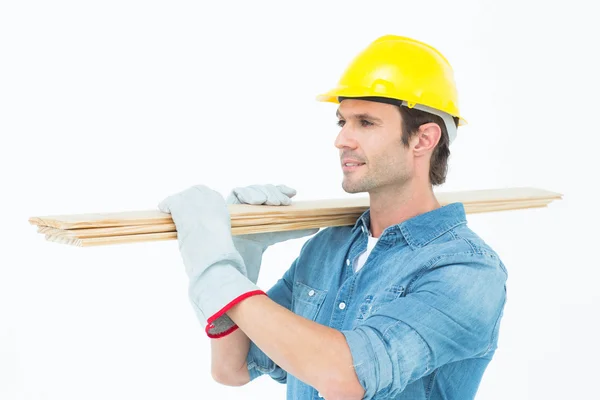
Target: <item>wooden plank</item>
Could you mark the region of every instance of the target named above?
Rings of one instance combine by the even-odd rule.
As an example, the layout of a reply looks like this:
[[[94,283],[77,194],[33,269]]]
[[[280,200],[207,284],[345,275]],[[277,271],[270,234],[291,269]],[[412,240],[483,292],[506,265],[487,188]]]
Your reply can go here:
[[[272,218],[285,218],[293,220],[300,217],[331,216],[338,216],[352,214],[359,214],[365,211],[369,205],[368,197],[356,198],[301,201],[294,202],[291,206],[271,206],[238,204],[228,205],[233,227],[238,220],[246,220]],[[166,224],[172,223],[171,215],[157,210],[142,210],[121,212],[43,216],[29,218],[29,224],[40,226],[48,226],[61,229],[73,229],[128,226]],[[493,204],[528,200],[555,199],[560,199],[562,194],[534,188],[509,188],[505,189],[495,189],[436,193],[437,198],[441,205],[460,202],[466,206],[470,204]]]
[[[48,228],[53,230],[46,234],[46,240],[53,242],[71,245],[81,247],[87,247],[103,245],[132,243],[150,241],[168,240],[177,239],[177,232],[167,232],[118,236],[83,238],[71,237],[62,235],[61,230],[54,228]],[[247,227],[233,228],[232,234],[237,235],[241,234],[273,232],[306,229],[319,228],[327,226],[343,226],[352,225],[357,221],[347,217],[334,218],[327,221],[323,220],[319,221],[309,221],[298,223],[289,223],[269,225],[260,225]]]
[[[38,233],[48,233],[58,231],[65,237],[84,238],[100,237],[119,236],[124,235],[148,233],[169,232],[176,231],[175,223],[168,223],[166,224],[143,225],[101,228],[71,229],[62,229],[45,226],[38,226]],[[295,219],[287,218],[283,218],[279,219],[275,218],[255,219],[254,221],[236,221],[231,228],[235,232],[236,228],[257,226],[271,226],[283,223],[298,223],[310,221],[316,222],[323,221],[326,225],[330,219],[337,217],[327,216],[321,216],[317,217],[300,217]],[[362,214],[348,214],[341,217],[354,218],[355,221]],[[269,227],[264,231],[269,231]]]
[[[79,237],[75,235],[88,230],[77,230],[71,231],[48,227],[39,227],[38,231],[46,234],[46,240],[54,242],[83,247],[116,244],[134,243],[139,242],[177,239],[177,232],[133,233],[149,227],[141,226],[124,228],[136,228],[128,231],[131,234],[93,237],[85,236]],[[232,227],[232,235],[294,230],[316,228],[322,228],[334,226],[349,226],[354,225],[359,215],[352,215],[341,217],[319,218],[313,220],[309,220],[278,224]],[[465,212],[469,214],[545,207],[553,200],[539,200],[519,201],[504,203],[490,203],[481,205],[475,204],[465,204]],[[113,234],[119,231],[113,230]]]
[[[145,225],[117,227],[77,229],[62,230],[55,228],[40,226],[38,228],[38,232],[47,234],[60,235],[64,237],[85,238],[119,236],[135,234],[166,232],[172,232],[176,231],[175,223],[167,224]],[[253,226],[257,227],[261,225],[265,226],[265,230],[258,228],[252,230],[253,232],[264,231],[271,231],[272,228],[266,227],[286,223],[298,223],[311,221],[316,222],[322,221],[324,226],[328,226],[331,216],[318,216],[316,217],[299,217],[296,219],[287,219],[265,218],[265,220],[256,219],[252,221],[237,221],[232,224],[232,232],[238,232],[236,228]],[[491,212],[499,210],[527,208],[539,206],[545,206],[550,200],[534,200],[504,203],[485,203],[482,205],[468,205],[471,213],[478,212]],[[342,217],[356,221],[362,214],[350,214]]]
[[[65,237],[89,238],[95,237],[122,236],[123,235],[149,233],[170,232],[177,230],[172,222],[168,224],[145,225],[117,227],[62,230],[55,228],[40,226],[38,228],[38,233],[53,233],[53,235],[60,234]],[[471,212],[476,212],[475,207],[477,207],[477,212],[490,212],[499,209],[512,209],[533,207],[538,205],[542,206],[548,204],[550,200],[531,200],[527,201],[506,203],[486,203],[482,205],[467,205],[471,208]],[[278,221],[273,218],[266,218],[267,221],[260,220],[246,221],[242,224],[238,221],[234,223],[233,230],[235,232],[237,228],[245,226],[266,225],[272,225],[278,223],[290,222],[316,221],[323,220],[328,221],[333,217],[327,216],[319,216],[317,217],[301,217],[292,220],[282,219]],[[361,214],[353,214],[344,216],[356,220]]]

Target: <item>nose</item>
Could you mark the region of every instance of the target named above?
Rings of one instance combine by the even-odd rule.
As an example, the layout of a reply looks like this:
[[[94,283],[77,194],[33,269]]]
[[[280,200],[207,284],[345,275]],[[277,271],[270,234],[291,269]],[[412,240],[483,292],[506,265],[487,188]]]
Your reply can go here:
[[[340,131],[336,138],[334,143],[335,147],[341,150],[345,148],[355,149],[359,146],[353,135],[351,130],[347,123]]]

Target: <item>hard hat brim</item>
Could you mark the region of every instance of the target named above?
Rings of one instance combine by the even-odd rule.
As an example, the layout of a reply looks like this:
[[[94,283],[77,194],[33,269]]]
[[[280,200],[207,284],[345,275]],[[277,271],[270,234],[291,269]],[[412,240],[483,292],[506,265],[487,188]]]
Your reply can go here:
[[[359,88],[336,88],[324,93],[316,96],[316,100],[322,102],[329,102],[333,103],[338,104],[340,103],[339,98],[350,98],[373,97],[377,96],[391,98],[384,93],[377,94],[373,92],[371,88],[362,90]],[[467,125],[467,121],[463,118],[459,116],[457,116],[459,120],[458,126],[462,126]],[[407,99],[394,99],[401,101]]]

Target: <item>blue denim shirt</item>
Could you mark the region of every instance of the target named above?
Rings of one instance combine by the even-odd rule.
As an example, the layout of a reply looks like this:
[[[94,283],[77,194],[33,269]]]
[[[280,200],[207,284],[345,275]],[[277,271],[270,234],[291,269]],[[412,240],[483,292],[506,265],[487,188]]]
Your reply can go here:
[[[364,399],[406,399],[415,400],[456,399],[465,400],[474,398],[482,376],[497,347],[498,333],[506,298],[506,269],[496,252],[468,227],[463,203],[451,203],[385,229],[363,267],[355,273],[352,265],[366,248],[370,222],[370,210],[365,211],[354,226],[325,228],[305,242],[299,255],[282,277],[267,293],[272,300],[299,315],[342,332],[349,346],[358,380],[366,391]],[[266,373],[280,383],[287,383],[287,399],[318,399],[320,395],[315,389],[284,371],[251,341],[247,361],[251,380]]]

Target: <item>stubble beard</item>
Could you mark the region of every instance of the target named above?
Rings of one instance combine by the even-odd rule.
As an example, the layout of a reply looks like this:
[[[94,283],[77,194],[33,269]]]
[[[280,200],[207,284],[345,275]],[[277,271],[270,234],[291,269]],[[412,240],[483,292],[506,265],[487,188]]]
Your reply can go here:
[[[356,193],[368,192],[368,191],[377,186],[371,177],[367,176],[362,177],[358,179],[352,176],[352,174],[347,174],[349,175],[345,175],[342,183],[342,187],[345,192],[353,194]]]
[[[390,186],[401,186],[407,183],[410,179],[409,173],[405,170],[405,166],[400,163],[391,163],[382,170],[373,171],[369,170],[363,176],[357,177],[355,173],[345,174],[342,183],[342,187],[344,191],[351,194],[367,192],[372,193],[377,192],[379,189]]]

